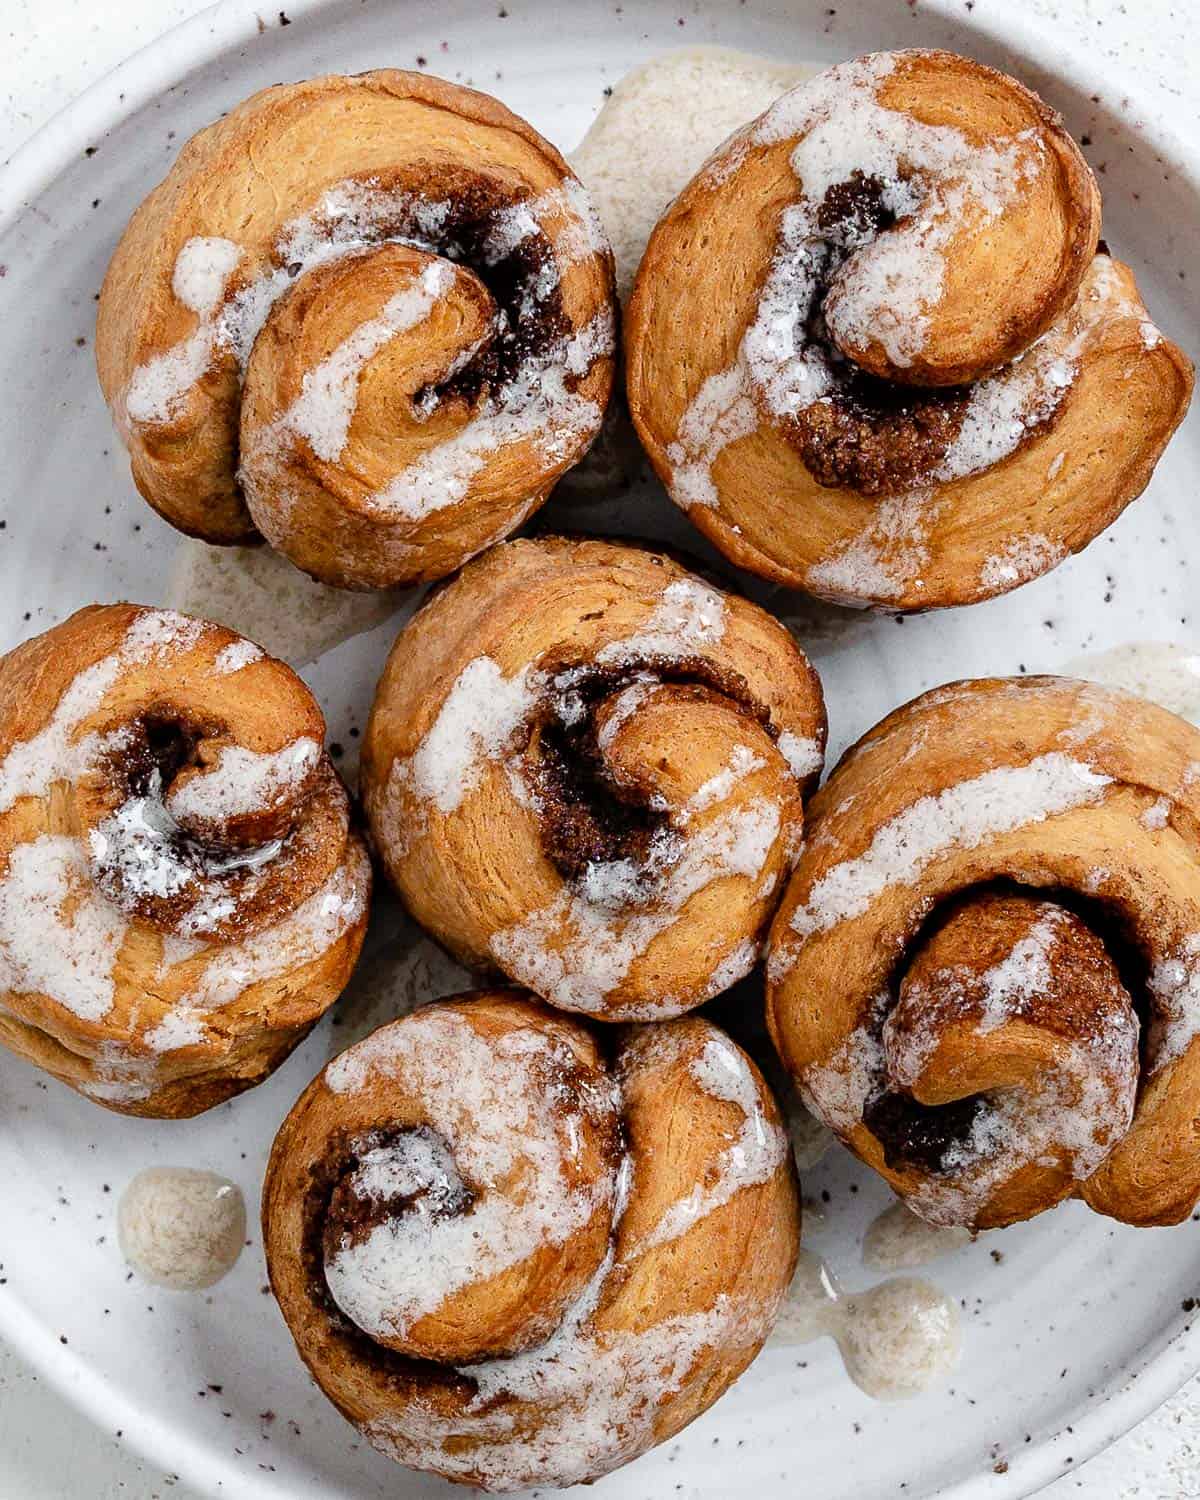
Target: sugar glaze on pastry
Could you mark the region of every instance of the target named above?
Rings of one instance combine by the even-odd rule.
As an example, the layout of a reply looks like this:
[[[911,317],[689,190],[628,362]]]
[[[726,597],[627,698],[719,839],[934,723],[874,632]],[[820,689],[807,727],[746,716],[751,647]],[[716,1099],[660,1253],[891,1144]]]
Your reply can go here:
[[[711,1404],[751,1360],[769,1331],[796,1260],[799,1207],[784,1134],[769,1092],[750,1060],[716,1026],[690,1018],[621,1032],[610,1057],[585,1024],[510,992],[483,992],[429,1006],[376,1032],[329,1064],[285,1121],[273,1151],[264,1189],[265,1241],[273,1286],[299,1349],[320,1385],[373,1444],[400,1462],[495,1491],[593,1480],[669,1437]]]
[[[101,293],[97,329],[98,373],[143,495],[174,526],[213,543],[246,543],[260,533],[302,570],[339,588],[384,589],[445,575],[530,516],[598,430],[612,380],[615,326],[611,252],[584,189],[551,145],[493,98],[424,74],[382,70],[350,77],[332,76],[264,89],[191,140],[164,181],[138,208],[113,258]]]
[[[1090,683],[1046,677],[951,683],[898,710],[850,750],[815,800],[811,836],[772,930],[767,1014],[776,1042],[806,1102],[921,1215],[937,1223],[987,1228],[1028,1217],[1071,1195],[1126,1223],[1178,1223],[1200,1197],[1200,1164],[1189,1129],[1200,1048],[1200,873],[1194,835],[1200,768],[1200,731],[1139,698]]]
[[[227,629],[168,611],[114,604],[85,610],[0,661],[0,1041],[100,1103],[136,1114],[192,1114],[256,1082],[281,1061],[335,997],[353,965],[365,924],[369,871],[364,848],[351,828],[348,798],[323,749],[324,722],[313,698],[291,671]]]
[[[659,477],[692,521],[738,565],[837,602],[911,609],[970,602],[1019,585],[1081,547],[1139,493],[1191,397],[1191,363],[1151,323],[1127,268],[1098,248],[1099,198],[1090,170],[1056,115],[1014,80],[947,52],[878,53],[835,66],[781,98],[719,148],[665,212],[648,244],[625,322],[629,405]],[[1111,437],[1113,409],[1123,412],[1119,441]]]
[[[431,598],[399,637],[380,682],[363,747],[363,800],[383,866],[415,917],[465,963],[492,965],[557,1005],[610,1019],[658,1019],[682,1013],[727,988],[755,967],[761,932],[800,839],[803,798],[821,765],[826,725],[817,677],[782,626],[746,601],[721,592],[659,553],[604,542],[545,538],[498,546]]]

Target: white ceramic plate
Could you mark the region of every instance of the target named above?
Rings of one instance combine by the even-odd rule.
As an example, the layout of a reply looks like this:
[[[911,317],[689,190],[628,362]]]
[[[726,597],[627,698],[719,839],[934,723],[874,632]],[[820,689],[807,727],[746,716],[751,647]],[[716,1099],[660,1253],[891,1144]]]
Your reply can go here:
[[[93,298],[125,218],[193,131],[266,82],[415,61],[493,91],[568,150],[582,137],[608,85],[635,63],[680,43],[717,42],[783,59],[830,61],[871,48],[913,44],[954,46],[1018,73],[1062,109],[1103,175],[1107,238],[1135,269],[1155,317],[1178,338],[1196,326],[1200,292],[1185,277],[1200,231],[1199,157],[1140,128],[1121,81],[1011,17],[1001,38],[968,28],[959,0],[903,4],[696,0],[413,0],[391,4],[300,0],[282,26],[276,6],[224,5],[181,27],[96,87],[34,140],[0,178],[0,440],[7,478],[0,496],[0,642],[5,648],[92,600],[164,598],[178,538],[136,497],[114,445],[92,366]],[[0,1330],[98,1421],[207,1494],[277,1500],[445,1493],[442,1483],[403,1473],[367,1449],[307,1380],[269,1295],[257,1231],[232,1276],[204,1297],[159,1292],[129,1278],[114,1241],[115,1197],[136,1170],[153,1163],[211,1166],[240,1182],[253,1209],[274,1128],[331,1048],[328,1020],[267,1086],[194,1122],[158,1124],[112,1117],[5,1056],[0,1059],[0,1166],[6,1191],[0,1274]],[[818,1495],[824,1500],[1025,1495],[1087,1458],[1160,1402],[1200,1365],[1200,1335],[1182,1306],[1197,1290],[1194,1229],[1132,1232],[1071,1206],[958,1252],[931,1273],[964,1307],[963,1364],[948,1388],[903,1405],[874,1404],[847,1381],[832,1343],[766,1351],[727,1398],[677,1440],[598,1486],[607,1496]],[[835,753],[885,711],[928,686],[959,675],[1060,669],[1080,655],[1132,640],[1200,641],[1188,579],[1200,556],[1192,510],[1200,414],[1177,436],[1146,497],[1080,558],[1006,598],[959,613],[903,621],[812,610],[806,637],[827,685]],[[861,1233],[888,1196],[871,1175],[838,1151],[805,1184],[831,1195],[827,1226],[811,1240],[854,1288],[875,1279],[860,1264]],[[335,649],[306,673],[326,708],[332,739],[352,744],[394,624]],[[548,508],[561,524],[654,535],[704,550],[659,492],[649,486],[616,505]]]

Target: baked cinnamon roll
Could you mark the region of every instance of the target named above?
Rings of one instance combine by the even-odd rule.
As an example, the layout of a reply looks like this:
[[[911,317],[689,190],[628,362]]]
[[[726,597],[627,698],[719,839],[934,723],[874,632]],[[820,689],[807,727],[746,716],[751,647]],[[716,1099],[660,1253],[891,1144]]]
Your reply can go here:
[[[588,1027],[510,990],[437,1002],[375,1032],[331,1062],[295,1105],[276,1138],[263,1189],[263,1234],[272,1286],[300,1353],[324,1392],[375,1447],[402,1463],[492,1491],[591,1481],[672,1436],[712,1404],[751,1361],[769,1332],[795,1265],[800,1206],[777,1109],[754,1065],[718,1028],[694,1018],[616,1032],[611,1054]]]
[[[968,681],[932,691],[888,717],[848,753],[811,805],[807,845],[771,931],[767,1014],[776,1044],[807,1105],[925,1218],[984,1229],[1027,1218],[1071,1195],[1127,1224],[1169,1224],[1187,1217],[1200,1194],[1200,1153],[1194,1128],[1200,1073],[1200,730],[1140,698],[1078,681],[1046,677]]]
[[[329,584],[370,590],[442,576],[525,520],[598,431],[614,373],[613,257],[586,194],[559,154],[527,124],[486,95],[422,74],[382,70],[267,88],[192,139],[165,180],[137,210],[110,264],[100,299],[96,344],[100,380],[144,496],[172,525],[212,543],[246,542],[258,532],[302,569]]]
[[[1129,270],[1098,245],[1100,201],[1094,178],[1058,116],[1015,79],[940,50],[875,54],[836,66],[783,97],[720,148],[661,218],[643,258],[625,325],[629,405],[647,452],[674,499],[730,560],[761,575],[837,602],[908,610],[973,602],[1015,587],[1084,547],[1141,492],[1191,397],[1192,364],[1151,322]]]
[[[364,932],[370,876],[366,852],[350,824],[349,799],[323,748],[324,720],[312,696],[292,671],[228,629],[167,611],[122,604],[87,608],[0,659],[0,1043],[99,1103],[127,1114],[170,1117],[191,1116],[261,1081],[285,1058],[342,990],[356,959]]]
[[[362,748],[362,793],[374,844],[384,869],[417,919],[467,965],[496,968],[558,1006],[612,1020],[656,1019],[682,1014],[749,972],[803,834],[803,796],[813,787],[824,757],[825,717],[818,677],[787,631],[763,610],[714,588],[660,553],[604,542],[549,538],[509,542],[488,552],[433,596],[397,639],[379,685]]]

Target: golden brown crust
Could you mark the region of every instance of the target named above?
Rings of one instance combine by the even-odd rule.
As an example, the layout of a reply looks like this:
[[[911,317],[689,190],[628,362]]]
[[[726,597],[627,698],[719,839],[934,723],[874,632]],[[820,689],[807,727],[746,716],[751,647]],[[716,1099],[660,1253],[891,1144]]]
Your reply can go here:
[[[331,76],[263,90],[189,141],[169,175],[135,213],[109,267],[98,312],[97,363],[102,387],[131,454],[135,483],[153,506],[178,528],[212,542],[245,542],[259,530],[308,573],[341,586],[370,589],[443,575],[529,515],[596,432],[612,381],[612,258],[579,185],[558,153],[523,121],[488,96],[421,74],[382,70],[353,77]],[[470,462],[448,483],[449,453],[465,442]],[[331,395],[329,358],[340,364]]]
[[[385,870],[418,920],[470,965],[493,965],[558,1004],[609,1019],[651,1019],[688,1010],[747,972],[800,838],[803,795],[816,783],[825,744],[825,716],[818,677],[783,626],[747,601],[715,590],[662,554],[606,542],[545,538],[497,546],[437,593],[400,635],[381,678],[364,742],[361,786],[374,843]]]
[[[190,1116],[262,1080],[286,1057],[342,989],[355,962],[365,928],[369,870],[362,844],[350,825],[348,797],[322,748],[325,720],[296,674],[229,630],[169,612],[115,604],[90,607],[0,659],[0,1042],[106,1107],[135,1115]]]
[[[626,321],[627,387],[633,419],[658,474],[694,523],[735,563],[779,582],[842,602],[909,610],[972,602],[1017,586],[1084,546],[1140,493],[1189,402],[1193,375],[1188,358],[1152,326],[1128,268],[1096,252],[1100,202],[1091,173],[1055,114],[1016,81],[948,53],[912,51],[858,59],[788,96],[719,151],[665,213],[647,247]],[[896,182],[870,176],[869,159],[853,162],[857,131],[875,161],[888,129],[898,133]],[[796,176],[806,161],[816,176],[817,197]],[[962,144],[949,151],[939,133],[950,128]]]
[[[1200,1159],[1190,1126],[1200,1069],[1194,1014],[1200,932],[1200,868],[1198,864],[1200,731],[1158,707],[1124,694],[1061,678],[968,681],[935,690],[889,716],[847,755],[810,806],[810,838],[771,932],[767,1015],[780,1055],[809,1101],[849,1145],[919,1211],[940,1221],[985,1227],[1030,1217],[1069,1193],[1130,1224],[1172,1223],[1187,1215],[1200,1192]]]
[[[689,1019],[619,1033],[611,1063],[588,1027],[511,990],[442,1001],[380,1030],[331,1064],[296,1104],[275,1141],[264,1185],[262,1226],[272,1285],[299,1351],[326,1395],[378,1448],[404,1463],[491,1490],[592,1480],[667,1439],[714,1402],[758,1352],[790,1278],[798,1249],[799,1201],[775,1102],[750,1060],[710,1023]],[[361,1258],[365,1232],[329,1224],[330,1207],[389,1163],[407,1170],[418,1159],[439,1164],[415,1196],[364,1210],[381,1232],[377,1254]],[[378,1329],[381,1308],[413,1338],[452,1326],[459,1358],[415,1360],[389,1350],[344,1309]],[[489,1355],[516,1306],[538,1335],[515,1360]],[[585,1286],[563,1305],[563,1272],[598,1224],[602,1242],[587,1246]],[[448,1191],[459,1195],[439,1220],[416,1220],[421,1193]],[[477,1225],[479,1250],[469,1269],[456,1263],[451,1246]],[[384,1283],[394,1288],[391,1302],[370,1296]],[[503,1140],[515,1155],[492,1151],[491,1140]]]

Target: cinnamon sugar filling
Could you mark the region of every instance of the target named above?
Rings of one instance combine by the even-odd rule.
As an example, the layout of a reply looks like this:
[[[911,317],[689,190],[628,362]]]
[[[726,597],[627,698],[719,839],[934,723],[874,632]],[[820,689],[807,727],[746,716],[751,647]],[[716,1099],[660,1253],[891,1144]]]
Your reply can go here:
[[[1119,913],[1103,902],[1066,889],[1035,890],[999,881],[966,889],[938,905],[907,952],[906,962],[894,978],[889,1006],[877,1018],[877,1035],[897,1009],[902,988],[917,956],[953,921],[978,903],[1004,901],[1061,912],[1075,929],[1070,987],[1050,990],[1031,986],[1021,994],[1021,1020],[1068,1045],[1098,1030],[1103,993],[1119,995],[1137,1017],[1140,1065],[1144,1074],[1150,1018],[1148,962],[1123,932]],[[977,1093],[937,1105],[923,1103],[901,1087],[883,1085],[867,1099],[862,1122],[881,1144],[888,1169],[912,1169],[950,1179],[959,1171],[989,1111],[995,1106],[1004,1090]],[[936,998],[940,1017],[953,1022],[956,1012],[970,1019],[966,996],[940,991]]]
[[[869,496],[899,494],[933,481],[962,429],[972,395],[969,386],[926,388],[878,378],[860,369],[836,347],[825,328],[823,302],[833,276],[852,253],[899,221],[884,202],[885,184],[856,170],[849,179],[829,187],[816,213],[817,224],[824,237],[811,305],[796,310],[794,353],[799,353],[805,343],[820,347],[832,389],[781,422],[782,430],[818,484],[830,488],[847,487]],[[1028,424],[1021,446],[1052,424],[1058,408]]]
[[[596,716],[601,705],[639,681],[678,684],[698,700],[718,698],[735,706],[777,739],[768,708],[755,700],[741,674],[698,657],[672,658],[648,656],[618,665],[589,664],[555,669],[555,684],[567,684],[565,690],[546,698],[531,726],[529,748],[521,767],[536,805],[542,849],[565,879],[580,881],[592,865],[623,861],[649,868],[653,848],[673,831],[667,809],[655,806],[648,786],[615,777],[597,741]]]
[[[411,184],[399,174],[373,173],[370,186],[396,206],[370,226],[370,243],[400,242],[471,270],[491,295],[496,307],[490,337],[441,382],[423,387],[412,397],[415,411],[427,415],[444,402],[459,400],[473,407],[484,395],[501,391],[517,380],[526,361],[546,355],[572,332],[563,308],[556,261],[550,239],[532,216],[515,233],[511,227],[513,216],[534,201],[530,191],[514,195],[497,183],[446,164],[433,177]],[[299,263],[286,269],[297,276],[303,268]]]

